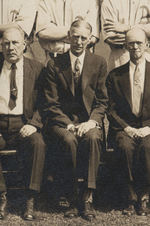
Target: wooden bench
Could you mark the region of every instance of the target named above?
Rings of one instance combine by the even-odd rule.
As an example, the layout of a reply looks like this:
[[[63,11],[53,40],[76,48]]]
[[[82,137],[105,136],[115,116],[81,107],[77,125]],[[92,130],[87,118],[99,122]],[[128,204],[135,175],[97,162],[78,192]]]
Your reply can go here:
[[[20,170],[20,166],[17,160],[17,150],[13,149],[2,149],[4,150],[0,150],[0,155],[2,167],[2,172],[4,176],[8,189],[22,189],[24,188],[23,181],[23,177],[21,175]]]

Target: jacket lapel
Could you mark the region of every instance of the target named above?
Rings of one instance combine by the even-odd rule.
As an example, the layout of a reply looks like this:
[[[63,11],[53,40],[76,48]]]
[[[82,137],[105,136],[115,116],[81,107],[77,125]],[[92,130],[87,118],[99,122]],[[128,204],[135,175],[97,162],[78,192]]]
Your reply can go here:
[[[73,95],[74,95],[74,84],[72,72],[71,62],[69,54],[69,52],[67,52],[64,56],[64,58],[62,60],[63,65],[62,66],[63,69],[62,69],[64,77]]]
[[[30,87],[32,87],[33,69],[32,71],[32,69],[27,58],[24,58],[23,61],[23,112],[25,112],[25,110],[28,106],[27,107],[28,103],[28,98],[33,98],[31,97],[30,96]]]
[[[145,76],[144,88],[143,97],[143,102],[142,106],[143,108],[144,104],[149,103],[149,97],[150,83],[150,74],[149,76],[150,70],[150,62],[146,61]]]
[[[123,66],[123,68],[120,73],[120,81],[119,81],[121,89],[131,108],[132,108],[132,104],[131,89],[130,79],[129,72],[129,62]]]
[[[85,57],[83,66],[82,75],[82,92],[83,94],[85,89],[87,85],[87,84],[90,80],[90,76],[94,74],[92,74],[93,67],[91,67],[91,63],[89,62],[91,62],[90,53],[87,51],[86,50]]]

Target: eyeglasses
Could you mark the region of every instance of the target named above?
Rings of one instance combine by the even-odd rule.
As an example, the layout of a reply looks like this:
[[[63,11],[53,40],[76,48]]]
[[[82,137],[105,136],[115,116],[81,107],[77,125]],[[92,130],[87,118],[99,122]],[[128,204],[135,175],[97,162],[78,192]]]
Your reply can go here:
[[[131,42],[127,43],[128,47],[130,48],[134,48],[135,44],[136,45],[139,47],[143,47],[145,43],[138,41],[136,42]]]

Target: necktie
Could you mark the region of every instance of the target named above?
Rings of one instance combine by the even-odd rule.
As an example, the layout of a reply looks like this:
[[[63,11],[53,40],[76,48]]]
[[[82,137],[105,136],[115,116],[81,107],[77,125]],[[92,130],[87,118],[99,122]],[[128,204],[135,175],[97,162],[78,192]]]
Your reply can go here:
[[[134,71],[133,87],[133,96],[132,111],[136,116],[139,116],[141,110],[142,100],[142,96],[141,81],[141,73],[139,69],[139,65],[136,65],[135,72]]]
[[[9,107],[11,111],[16,105],[17,94],[18,92],[16,84],[16,64],[13,63],[11,66],[10,82],[10,92]]]
[[[78,83],[80,76],[80,62],[78,57],[75,62],[75,67],[74,68],[75,72],[74,75],[74,79],[75,83]]]

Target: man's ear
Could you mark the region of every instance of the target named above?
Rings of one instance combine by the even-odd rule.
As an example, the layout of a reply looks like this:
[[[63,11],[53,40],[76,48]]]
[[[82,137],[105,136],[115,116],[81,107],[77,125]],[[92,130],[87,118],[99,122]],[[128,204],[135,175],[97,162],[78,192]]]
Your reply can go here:
[[[90,43],[92,38],[92,34],[91,34],[88,39],[88,45]]]
[[[146,40],[145,49],[146,49],[150,47],[150,43],[147,41]]]
[[[24,54],[25,53],[27,49],[27,43],[25,39],[23,42],[23,47],[24,45],[23,50]]]

